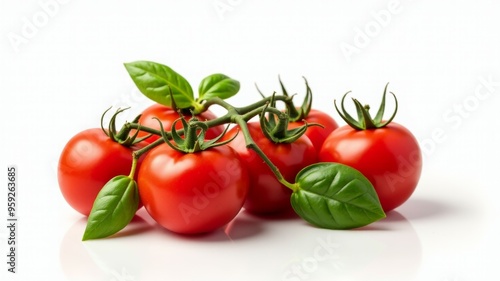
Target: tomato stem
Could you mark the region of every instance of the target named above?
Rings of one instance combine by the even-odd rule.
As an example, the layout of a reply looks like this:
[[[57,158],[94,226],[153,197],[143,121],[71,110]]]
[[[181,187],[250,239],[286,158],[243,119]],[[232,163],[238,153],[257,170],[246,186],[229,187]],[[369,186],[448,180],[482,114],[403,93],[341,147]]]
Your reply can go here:
[[[251,136],[245,119],[241,118],[235,118],[235,124],[239,125],[240,129],[244,136],[245,141],[247,148],[252,149],[269,167],[280,183],[295,192],[298,186],[287,181],[283,176],[277,167],[265,154],[256,144]]]
[[[163,138],[159,138],[152,143],[140,149],[133,151],[132,155],[133,157],[133,159],[139,159],[142,155],[146,153],[150,150],[163,143],[165,143],[164,142]]]
[[[129,178],[134,179],[135,174],[137,166],[138,160],[138,158],[134,157],[132,157],[133,160],[132,161],[131,172],[130,170]]]
[[[293,104],[289,105],[287,104],[288,109],[289,121],[292,122],[298,121],[302,120],[307,117],[311,109],[312,103],[312,92],[310,88],[306,78],[304,77],[303,77],[306,87],[306,94],[304,98],[303,102],[299,110],[293,106]],[[280,77],[278,77],[280,86],[282,90],[283,95],[288,97],[289,95]]]
[[[141,130],[142,131],[152,134],[161,136],[161,131],[148,127],[140,125],[140,124],[132,122],[132,123],[129,122],[124,125],[127,126],[131,129]]]
[[[342,98],[341,103],[341,109],[339,109],[337,105],[336,100],[334,100],[334,105],[336,110],[342,119],[350,126],[356,130],[364,130],[377,129],[382,128],[388,125],[394,118],[397,112],[398,108],[398,102],[396,97],[394,93],[390,92],[390,94],[394,97],[395,105],[394,111],[390,117],[386,122],[382,120],[385,111],[386,103],[386,96],[387,92],[388,84],[386,84],[382,98],[382,100],[375,118],[372,118],[369,112],[370,106],[368,105],[363,105],[356,99],[352,99],[355,105],[356,110],[358,118],[357,120],[350,115],[346,110],[344,104],[345,97],[351,92],[347,92]]]
[[[248,129],[247,122],[254,117],[261,114],[265,110],[274,112],[277,114],[284,114],[273,107],[268,109],[269,103],[277,100],[285,103],[287,107],[294,108],[292,98],[284,95],[272,96],[262,99],[250,105],[242,107],[235,107],[218,97],[216,97],[206,100],[203,104],[204,110],[213,105],[218,105],[227,110],[227,114],[214,119],[201,122],[208,128],[214,127],[219,125],[231,123],[239,125],[244,136],[247,148],[251,149],[256,152],[259,157],[267,164],[280,183],[294,191],[298,190],[298,185],[287,181],[283,176],[279,170],[265,154],[256,144],[252,138]],[[130,177],[134,177],[138,159],[144,154],[155,147],[167,141],[172,139],[172,133],[158,130],[143,126],[138,123],[134,122],[123,125],[130,129],[135,129],[161,136],[163,136],[150,144],[133,152],[133,160]],[[183,135],[185,130],[181,129],[176,131],[179,135]]]

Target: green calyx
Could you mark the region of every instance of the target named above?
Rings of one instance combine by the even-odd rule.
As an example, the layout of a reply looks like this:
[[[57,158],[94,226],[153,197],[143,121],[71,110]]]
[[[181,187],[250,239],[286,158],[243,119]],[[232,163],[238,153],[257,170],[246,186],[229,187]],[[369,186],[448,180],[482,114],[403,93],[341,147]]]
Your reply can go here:
[[[292,98],[295,94],[290,96],[283,83],[280,76],[278,78],[283,96],[290,97],[289,104],[287,101],[287,107],[288,113],[287,111],[289,121],[293,122],[300,121],[307,117],[311,109],[312,105],[312,92],[310,88],[306,78],[304,76],[303,78],[305,82],[306,88],[306,94],[303,101],[301,106],[297,108],[293,104]],[[256,85],[258,91],[263,98],[264,95]]]
[[[278,110],[275,107],[274,93],[270,103],[266,104],[260,115],[260,125],[262,129],[264,135],[269,139],[275,143],[291,143],[295,141],[303,135],[306,131],[308,127],[313,126],[322,126],[319,124],[314,123],[310,124],[304,121],[305,124],[299,127],[292,129],[288,129],[289,120],[288,109],[286,113]],[[268,105],[271,104],[271,107]]]
[[[334,102],[335,108],[343,120],[354,129],[359,130],[375,129],[384,127],[388,125],[394,118],[397,112],[398,106],[397,98],[394,93],[390,92],[390,94],[394,97],[395,103],[395,107],[394,111],[388,120],[382,120],[385,110],[385,103],[388,85],[388,83],[385,87],[381,103],[377,112],[376,116],[372,118],[369,112],[370,107],[367,105],[363,106],[357,99],[352,99],[355,105],[358,119],[353,118],[346,110],[344,106],[345,97],[351,92],[347,92],[342,98],[341,103],[341,109],[339,109],[335,100]]]
[[[307,117],[311,109],[312,105],[312,92],[307,81],[305,77],[303,77],[306,87],[306,94],[300,108],[294,108],[296,107],[289,108],[289,120],[293,122],[302,120]],[[289,96],[280,78],[279,80],[280,86],[282,90],[283,95],[288,96]]]
[[[229,126],[227,126],[223,133],[211,140],[205,140],[206,131],[210,128],[205,123],[200,121],[194,117],[187,121],[184,116],[182,116],[173,122],[170,134],[172,140],[170,140],[166,133],[160,120],[156,118],[160,125],[160,129],[163,140],[172,148],[183,153],[194,153],[226,144],[233,140],[236,135],[232,138],[228,140],[220,142],[220,140],[228,130]],[[183,129],[178,131],[175,127],[180,120],[183,126]]]
[[[118,132],[116,126],[116,118],[119,114],[130,108],[119,109],[115,112],[111,118],[107,129],[104,128],[104,117],[111,107],[105,111],[101,117],[101,128],[106,135],[111,139],[116,142],[120,143],[122,145],[127,146],[131,146],[142,141],[147,138],[151,136],[151,134],[141,138],[137,138],[138,134],[140,131],[139,129],[135,131],[135,133],[130,135],[132,128],[127,126],[123,126]],[[137,123],[141,115],[138,115],[131,123]]]

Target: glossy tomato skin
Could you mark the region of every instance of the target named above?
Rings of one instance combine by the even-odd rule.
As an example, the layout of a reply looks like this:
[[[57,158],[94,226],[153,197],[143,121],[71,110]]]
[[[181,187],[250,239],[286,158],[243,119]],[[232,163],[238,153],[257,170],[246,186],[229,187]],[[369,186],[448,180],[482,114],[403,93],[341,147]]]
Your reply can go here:
[[[101,128],[92,128],[81,132],[72,137],[64,147],[59,159],[58,168],[58,182],[63,196],[70,206],[85,216],[89,215],[95,199],[97,195],[104,185],[112,178],[118,175],[129,175],[132,163],[132,148],[123,146],[112,140],[103,132]],[[137,165],[141,165],[142,157]]]
[[[280,183],[265,162],[251,149],[247,149],[243,135],[240,131],[235,139],[228,144],[236,150],[246,165],[250,175],[250,189],[244,207],[248,212],[259,215],[263,215],[287,211],[291,209],[290,198],[291,194],[291,190]],[[317,156],[314,148],[310,140],[305,136],[300,137],[297,141],[289,144],[277,144],[266,138],[262,131],[258,122],[249,122],[248,126],[250,134],[257,145],[277,167],[287,181],[291,182],[295,182],[295,176],[301,169],[309,165],[317,162]],[[229,139],[233,137],[240,128],[234,126],[224,137],[224,139]]]
[[[138,182],[140,197],[147,211],[155,221],[168,230],[183,234],[194,234],[210,232],[219,228],[230,222],[238,213],[241,209],[247,194],[249,185],[248,174],[237,153],[227,145],[216,147],[194,153],[185,153],[176,151],[166,144],[161,144],[147,154],[139,171]]]
[[[387,212],[396,208],[405,202],[415,190],[420,177],[422,166],[422,158],[420,149],[417,141],[410,131],[401,125],[393,122],[385,127],[377,129],[356,130],[347,125],[340,128],[331,133],[324,143],[320,152],[320,161],[329,162],[336,162],[348,165],[358,170],[366,176],[374,186],[383,208]]]
[[[179,113],[171,108],[160,104],[153,104],[147,108],[143,111],[140,118],[138,122],[142,125],[148,127],[155,129],[160,130],[160,126],[158,120],[154,119],[154,117],[158,118],[162,123],[165,130],[171,130],[172,125],[174,121],[180,117]],[[207,139],[212,139],[220,135],[224,130],[224,126],[217,126],[211,128],[207,130],[205,137]],[[196,116],[200,121],[212,120],[217,116],[208,110]],[[144,141],[147,143],[152,143],[160,137],[156,135],[153,135]],[[176,125],[176,129],[182,129],[182,122],[179,121]],[[149,134],[141,131],[138,135],[138,138],[148,135]],[[185,115],[186,120],[192,119],[190,115]]]
[[[317,153],[319,153],[323,144],[325,140],[331,132],[338,128],[338,124],[331,116],[324,112],[316,109],[311,109],[308,115],[304,120],[308,123],[317,123],[323,125],[323,128],[318,126],[312,126],[308,128],[305,134],[311,141],[316,149]],[[289,123],[289,128],[295,128],[304,125],[304,121],[298,121]]]

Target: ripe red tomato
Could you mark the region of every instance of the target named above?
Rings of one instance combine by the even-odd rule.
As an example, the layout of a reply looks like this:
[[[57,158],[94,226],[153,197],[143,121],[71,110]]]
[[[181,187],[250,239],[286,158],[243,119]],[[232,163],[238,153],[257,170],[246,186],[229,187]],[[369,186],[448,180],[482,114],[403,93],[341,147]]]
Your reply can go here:
[[[165,228],[174,232],[185,234],[192,234],[209,232],[221,227],[230,222],[238,213],[242,207],[247,194],[249,185],[248,174],[238,155],[231,147],[224,145],[193,153],[185,153],[174,150],[166,144],[161,144],[146,155],[139,171],[138,182],[140,197],[146,209],[153,219]]]
[[[325,141],[319,155],[320,161],[331,162],[336,162],[348,165],[358,170],[366,176],[374,186],[383,208],[387,212],[394,209],[404,203],[411,195],[415,189],[420,177],[422,166],[421,152],[417,141],[409,130],[399,124],[393,122],[384,127],[375,129],[356,130],[346,125],[332,132]]]
[[[317,153],[319,153],[324,141],[328,136],[331,132],[338,128],[338,124],[331,116],[326,113],[319,110],[311,109],[308,115],[304,120],[308,123],[317,123],[323,125],[323,128],[318,126],[312,126],[308,128],[305,134],[311,141],[316,149]],[[290,122],[289,127],[290,129],[299,127],[305,124],[303,121],[297,121],[295,122]]]
[[[99,128],[93,128],[81,132],[72,137],[65,146],[60,156],[58,167],[58,182],[63,196],[70,206],[85,216],[89,215],[96,197],[99,192],[106,183],[112,178],[118,175],[129,175],[132,163],[132,148],[126,147],[112,140]],[[141,159],[138,164],[140,166]]]
[[[244,207],[248,212],[255,214],[268,214],[282,212],[291,209],[290,198],[291,194],[291,190],[280,183],[270,169],[253,150],[247,149],[245,143],[244,136],[241,132],[228,144],[237,151],[246,165],[250,175],[250,189]],[[311,142],[306,136],[302,136],[293,143],[283,143],[277,144],[266,138],[261,129],[259,122],[249,122],[248,126],[250,134],[257,145],[277,167],[287,181],[294,182],[296,174],[303,168],[309,165],[317,162],[317,156],[314,148]],[[239,127],[235,126],[225,134],[224,139],[231,139],[237,132]]]
[[[179,113],[171,108],[160,104],[154,104],[144,110],[138,122],[142,125],[148,127],[155,129],[160,130],[160,126],[158,120],[154,119],[154,117],[158,118],[162,123],[165,130],[171,130],[171,127],[174,121],[180,117]],[[212,139],[220,135],[224,130],[224,126],[221,125],[208,129],[205,136],[206,139]],[[200,121],[204,121],[213,119],[217,116],[208,110],[196,116]],[[152,135],[152,136],[145,140],[148,144],[153,142],[160,137],[156,135]],[[145,136],[149,134],[142,131],[138,135],[138,139]],[[178,122],[176,125],[176,129],[182,129],[182,123]],[[186,120],[191,119],[191,115],[185,115]]]

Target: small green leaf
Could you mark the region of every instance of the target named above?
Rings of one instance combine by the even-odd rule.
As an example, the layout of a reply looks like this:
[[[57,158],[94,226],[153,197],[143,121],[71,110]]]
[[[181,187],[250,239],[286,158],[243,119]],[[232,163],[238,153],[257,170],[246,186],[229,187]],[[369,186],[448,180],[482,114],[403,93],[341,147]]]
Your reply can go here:
[[[82,240],[97,239],[107,237],[116,233],[125,227],[133,218],[137,210],[139,202],[139,197],[137,185],[135,181],[127,176],[116,176],[106,183],[98,195],[95,201],[88,219],[87,225]]]
[[[212,74],[202,80],[199,86],[199,100],[206,100],[214,97],[218,97],[222,99],[226,99],[233,96],[238,92],[240,88],[240,84],[238,81],[231,78],[223,74]]]
[[[195,107],[196,105],[192,88],[188,81],[183,77],[167,66],[158,63],[147,61],[135,61],[137,62],[126,63],[124,64],[130,76],[140,91],[148,98],[160,104],[167,106],[171,106],[171,100],[169,88],[171,89],[177,108],[181,109]]]
[[[296,180],[298,187],[292,194],[291,199],[291,203],[296,213],[309,223],[323,228],[336,229],[350,229],[365,226],[386,216],[382,208],[374,187],[366,177],[354,168],[342,164],[334,163],[318,163],[305,168],[296,176]]]

